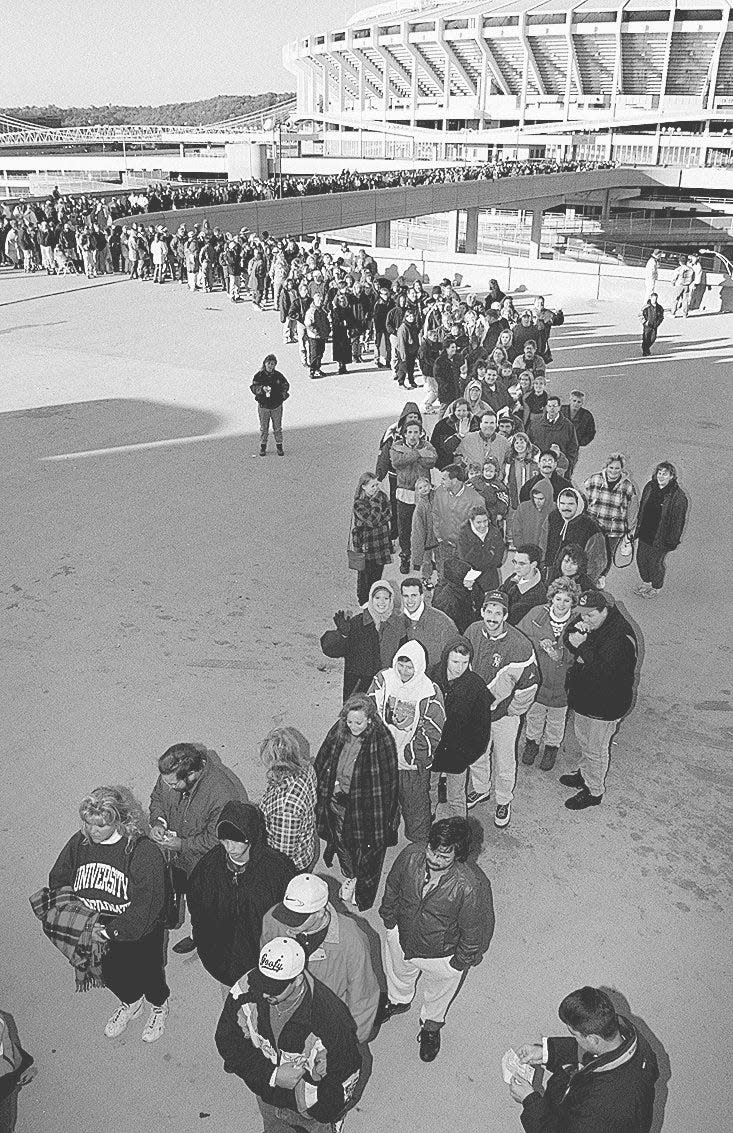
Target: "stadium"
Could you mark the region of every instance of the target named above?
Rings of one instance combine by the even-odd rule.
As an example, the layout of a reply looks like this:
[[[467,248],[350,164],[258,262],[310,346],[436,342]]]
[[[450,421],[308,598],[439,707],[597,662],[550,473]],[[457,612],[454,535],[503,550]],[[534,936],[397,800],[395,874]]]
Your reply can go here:
[[[284,47],[284,65],[297,79],[297,119],[324,132],[324,156],[483,160],[496,156],[588,158],[647,165],[726,166],[733,163],[733,17],[729,0],[681,0],[579,0],[515,0],[477,4],[447,0],[399,1],[362,9],[345,27],[312,35]]]

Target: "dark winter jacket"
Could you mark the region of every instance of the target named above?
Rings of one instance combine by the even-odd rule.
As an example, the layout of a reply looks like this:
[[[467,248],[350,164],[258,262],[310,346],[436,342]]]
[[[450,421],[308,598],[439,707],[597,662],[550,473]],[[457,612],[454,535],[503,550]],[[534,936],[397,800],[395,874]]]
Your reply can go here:
[[[488,947],[494,930],[494,910],[490,883],[483,882],[468,863],[455,861],[442,875],[437,885],[423,898],[422,892],[426,876],[426,846],[418,843],[406,846],[395,861],[388,875],[379,913],[387,929],[397,928],[401,947],[406,959],[449,957],[456,970],[465,970],[479,963]]]
[[[506,555],[506,546],[496,527],[490,524],[488,532],[483,542],[474,532],[469,520],[460,528],[458,547],[459,555],[472,569],[482,571],[474,584],[482,595],[497,588],[500,580],[499,571]]]
[[[227,997],[215,1034],[215,1041],[226,1071],[240,1077],[255,1095],[268,1105],[300,1114],[326,1126],[340,1118],[347,1106],[359,1078],[361,1063],[354,1022],[347,1008],[323,983],[306,973],[305,995],[276,1038],[270,1021],[272,1008],[263,997],[250,990]],[[270,1086],[270,1079],[280,1062],[294,1062],[307,1067],[306,1075],[294,1090]]]
[[[243,871],[236,872],[231,868],[224,847],[219,843],[202,858],[188,879],[186,895],[191,917],[193,938],[205,969],[216,979],[231,986],[241,975],[256,964],[259,956],[263,916],[270,908],[282,899],[288,883],[297,872],[290,858],[267,845],[265,821],[261,811],[251,804],[234,801],[223,806],[219,821],[247,830],[254,827],[256,834],[250,841],[249,861]]]
[[[14,1018],[10,1013],[0,1010],[0,1042],[2,1046],[2,1070],[7,1072],[0,1073],[0,1103],[9,1097],[18,1086],[20,1077],[34,1062],[33,1057],[27,1052],[22,1047]],[[11,1125],[5,1127],[11,1133]]]
[[[562,547],[571,544],[581,547],[587,555],[588,573],[594,584],[608,567],[608,547],[605,534],[594,519],[585,511],[585,500],[581,493],[572,488],[578,505],[576,515],[566,523],[557,507],[549,513],[540,533],[539,545],[543,553],[543,560],[548,572],[555,562]]]
[[[393,612],[378,631],[369,611],[361,610],[349,619],[346,636],[340,633],[338,629],[327,630],[320,639],[321,649],[326,656],[332,658],[341,657],[345,659],[343,686],[343,701],[357,693],[366,693],[376,673],[391,666],[398,649],[407,639],[403,616]]]
[[[629,710],[632,702],[637,652],[637,641],[632,627],[615,606],[608,608],[607,616],[599,628],[588,633],[585,643],[575,647],[569,639],[575,625],[569,626],[565,633],[565,641],[574,659],[565,679],[569,706],[579,714],[608,721],[621,719]]]
[[[439,401],[444,405],[451,403],[459,397],[460,391],[459,381],[462,358],[458,350],[452,360],[444,350],[439,355],[435,361],[433,369],[433,376],[437,385]]]
[[[431,669],[430,676],[443,692],[446,718],[440,742],[437,748],[432,768],[434,772],[462,773],[485,751],[489,741],[491,722],[491,706],[493,699],[484,680],[469,668],[456,679],[450,681],[447,676],[447,662],[449,654],[459,643],[469,650],[469,659],[473,657],[473,645],[464,637],[457,637],[444,648],[440,663]]]
[[[281,405],[289,396],[289,383],[283,374],[276,370],[269,372],[263,368],[255,374],[250,389],[259,405],[268,408],[273,408]]]
[[[559,493],[564,490],[572,487],[570,480],[562,476],[560,472],[556,470],[549,478],[549,482],[552,487],[554,499],[557,500]],[[542,476],[539,471],[532,478],[526,481],[520,492],[519,498],[520,502],[530,501],[532,490],[539,481],[547,482],[546,478]]]
[[[518,626],[528,612],[545,601],[546,597],[546,589],[540,577],[533,586],[523,592],[521,591],[515,578],[511,576],[500,585],[500,590],[506,594],[509,604],[509,615],[508,620],[511,625]]]
[[[533,608],[522,618],[517,627],[532,642],[539,665],[541,678],[536,698],[537,703],[552,707],[563,707],[567,706],[566,677],[573,658],[562,633],[559,639],[555,638],[551,623],[548,605],[544,604]]]
[[[63,848],[49,875],[49,889],[71,886],[85,904],[101,913],[110,939],[122,942],[138,941],[158,927],[162,920],[165,892],[165,863],[162,852],[152,840],[144,836],[124,837],[116,843],[102,844],[87,841],[82,831],[77,831]]]
[[[436,423],[431,436],[431,443],[436,451],[437,457],[437,468],[441,471],[456,460],[456,451],[460,442],[461,438],[457,430],[457,423],[454,414],[450,411]]]
[[[594,418],[592,413],[584,407],[580,407],[574,416],[571,415],[570,404],[561,405],[561,414],[569,419],[575,428],[579,447],[585,447],[595,438],[596,432],[596,427]]]
[[[669,488],[661,491],[661,508],[656,525],[651,519],[651,511],[654,506],[655,496],[659,490],[655,479],[645,484],[642,494],[634,537],[648,543],[656,550],[671,551],[679,546],[684,528],[688,504],[688,498],[675,479],[670,482]]]
[[[474,604],[471,591],[464,586],[463,581],[470,568],[468,563],[456,558],[451,558],[444,563],[443,573],[434,590],[431,609],[445,613],[452,621],[461,635],[475,618]]]
[[[527,431],[530,439],[542,452],[549,450],[552,445],[556,443],[571,463],[577,458],[579,444],[574,426],[570,419],[560,414],[553,422],[549,421],[546,415],[539,417],[531,417]]]
[[[595,1058],[585,1053],[582,1059],[576,1042],[571,1037],[549,1038],[547,1069],[551,1075],[543,1096],[533,1091],[523,1102],[521,1120],[525,1133],[651,1133],[655,1088],[659,1073],[656,1056],[644,1036],[637,1032],[629,1020],[619,1016],[619,1027],[623,1041],[616,1050]]]

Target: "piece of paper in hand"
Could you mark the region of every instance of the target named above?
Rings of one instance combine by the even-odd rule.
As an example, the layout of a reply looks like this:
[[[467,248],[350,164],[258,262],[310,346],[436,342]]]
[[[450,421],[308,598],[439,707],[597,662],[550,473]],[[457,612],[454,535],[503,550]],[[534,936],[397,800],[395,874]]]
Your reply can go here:
[[[508,1085],[514,1077],[524,1080],[532,1085],[534,1074],[534,1067],[526,1063],[520,1062],[518,1055],[514,1049],[510,1049],[502,1056],[502,1071],[504,1080]]]

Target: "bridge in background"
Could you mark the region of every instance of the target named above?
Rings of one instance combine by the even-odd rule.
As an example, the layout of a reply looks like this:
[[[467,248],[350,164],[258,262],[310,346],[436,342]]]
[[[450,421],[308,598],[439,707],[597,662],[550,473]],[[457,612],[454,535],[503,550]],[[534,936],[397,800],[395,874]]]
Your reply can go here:
[[[477,180],[318,195],[149,213],[117,220],[117,225],[128,223],[130,219],[178,229],[182,224],[188,229],[207,220],[210,226],[237,234],[242,228],[255,232],[266,231],[275,237],[323,232],[363,225],[373,225],[373,247],[390,247],[390,225],[393,220],[443,213],[449,213],[455,236],[451,246],[456,250],[459,214],[466,213],[465,237],[462,241],[466,254],[477,254],[478,211],[492,208],[524,211],[531,214],[530,258],[539,259],[543,212],[581,194],[601,204],[603,218],[608,218],[611,205],[621,199],[637,196],[643,188],[660,184],[653,170],[617,169],[505,177],[495,181]]]

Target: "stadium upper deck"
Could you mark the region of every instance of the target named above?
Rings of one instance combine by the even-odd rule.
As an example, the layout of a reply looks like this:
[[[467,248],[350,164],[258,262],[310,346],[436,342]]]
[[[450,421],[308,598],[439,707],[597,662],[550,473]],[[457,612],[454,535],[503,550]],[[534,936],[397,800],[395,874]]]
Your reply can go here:
[[[482,3],[408,0],[365,9],[343,28],[314,35],[284,47],[284,64],[297,78],[298,116],[334,130],[386,128],[397,137],[401,130],[458,131],[521,131],[525,138],[541,134],[572,145],[577,134],[610,131],[705,136],[712,150],[722,150],[719,164],[728,164],[733,143],[733,19],[730,0],[501,0]],[[593,156],[591,138],[575,156]],[[670,164],[687,164],[679,152],[670,155]],[[639,152],[638,161],[649,161],[653,155]]]

